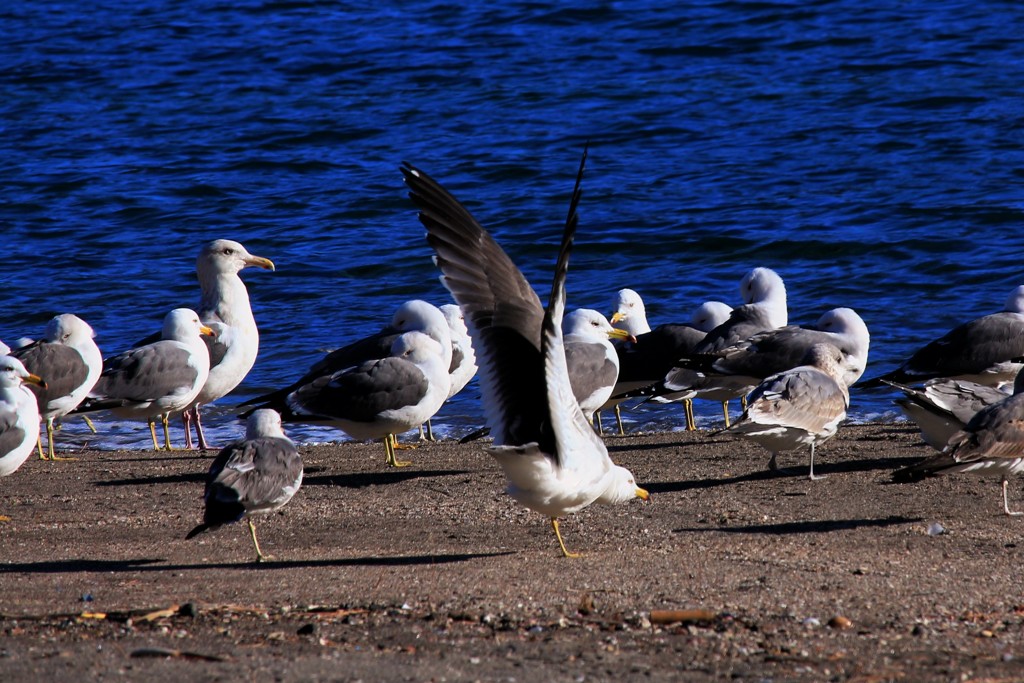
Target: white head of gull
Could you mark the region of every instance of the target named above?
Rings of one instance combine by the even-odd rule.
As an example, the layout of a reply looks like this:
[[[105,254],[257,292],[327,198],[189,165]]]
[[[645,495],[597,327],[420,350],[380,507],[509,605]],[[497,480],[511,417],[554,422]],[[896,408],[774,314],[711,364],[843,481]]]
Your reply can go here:
[[[624,330],[634,337],[650,332],[651,328],[648,322],[644,302],[641,296],[634,290],[627,288],[622,288],[617,293],[613,314],[610,322],[614,327]]]
[[[953,435],[942,452],[893,473],[894,480],[900,482],[917,481],[927,476],[949,473],[968,473],[1000,476],[1003,510],[1006,515],[1017,516],[1024,514],[1020,511],[1011,511],[1008,502],[1008,477],[1024,472],[1024,372],[1015,379],[1014,394],[981,410],[971,418],[962,430]]]
[[[401,334],[392,342],[390,357],[365,362],[329,375],[321,375],[293,390],[286,398],[287,409],[282,418],[288,421],[319,423],[340,429],[359,441],[383,438],[388,465],[397,467],[409,464],[397,460],[395,454],[395,435],[417,427],[431,417],[448,398],[451,343],[447,344],[448,360],[443,352],[445,348],[433,338],[422,332],[412,331]]]
[[[285,505],[300,488],[303,476],[303,463],[294,443],[283,433],[281,417],[275,410],[262,409],[253,412],[248,418],[245,438],[225,447],[214,460],[208,472],[204,496],[205,504],[203,522],[190,531],[185,538],[189,539],[208,530],[246,519],[257,555],[256,562],[272,559],[261,551],[252,517],[272,513]]]
[[[197,313],[191,309],[181,308],[172,311],[165,317],[160,340],[137,347],[106,360],[99,380],[87,399],[73,412],[86,412],[106,409],[121,417],[147,420],[155,449],[159,449],[155,431],[155,421],[158,417],[163,424],[165,448],[171,450],[168,422],[169,414],[186,409],[199,393],[209,373],[210,356],[201,335],[213,335],[213,330],[201,322]]]
[[[561,243],[548,308],[543,308],[537,295],[507,254],[456,199],[426,174],[406,163],[401,169],[407,183],[443,275],[442,280],[464,312],[477,353],[484,410],[495,444],[488,451],[500,464],[509,481],[508,493],[523,505],[548,517],[564,556],[572,556],[564,546],[557,518],[580,510],[595,502],[614,503],[648,496],[628,470],[612,463],[603,443],[590,426],[572,393],[561,329],[565,305],[565,283],[569,254],[577,223],[576,210],[583,167],[582,161]]]
[[[61,314],[51,319],[47,324],[42,339],[15,350],[11,355],[20,359],[30,372],[47,378],[47,389],[35,388],[40,416],[46,423],[49,458],[53,460],[63,459],[56,456],[54,445],[54,421],[68,414],[80,404],[98,381],[103,365],[102,355],[94,340],[94,330],[82,319],[72,314]],[[44,458],[40,443],[40,458]]]
[[[823,478],[814,474],[815,446],[832,437],[845,417],[849,402],[849,391],[842,379],[842,353],[831,344],[819,343],[811,346],[800,366],[768,377],[753,390],[748,399],[748,405],[738,421],[726,430],[756,442],[772,453],[768,466],[772,470],[777,470],[777,454],[805,446],[810,446],[809,478],[813,480]]]
[[[259,335],[246,287],[239,274],[244,268],[252,266],[271,271],[275,270],[274,262],[266,258],[250,254],[241,243],[227,239],[218,239],[205,244],[197,257],[196,268],[201,291],[201,299],[198,311],[201,320],[210,327],[217,323],[217,335],[207,339],[210,357],[210,371],[206,381],[190,406],[182,414],[186,438],[186,448],[192,448],[191,423],[195,424],[198,446],[202,451],[210,448],[202,429],[200,410],[202,406],[222,398],[232,391],[242,382],[254,365],[259,350]]]
[[[12,474],[26,461],[37,441],[40,431],[40,419],[35,395],[26,387],[25,382],[45,388],[46,384],[40,377],[29,372],[19,360],[9,355],[0,356],[0,477]]]

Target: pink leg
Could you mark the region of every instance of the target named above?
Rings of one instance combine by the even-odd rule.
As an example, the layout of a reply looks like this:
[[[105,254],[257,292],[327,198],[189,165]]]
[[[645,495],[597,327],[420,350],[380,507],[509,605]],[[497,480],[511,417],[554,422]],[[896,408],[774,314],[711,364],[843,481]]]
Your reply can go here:
[[[204,451],[212,449],[211,448],[206,441],[203,431],[201,421],[200,405],[196,404],[193,409],[195,413],[194,417],[198,441],[198,448]]]
[[[191,432],[191,428],[192,418],[191,409],[189,409],[182,412],[182,421],[185,434],[185,449],[190,451],[193,447]]]

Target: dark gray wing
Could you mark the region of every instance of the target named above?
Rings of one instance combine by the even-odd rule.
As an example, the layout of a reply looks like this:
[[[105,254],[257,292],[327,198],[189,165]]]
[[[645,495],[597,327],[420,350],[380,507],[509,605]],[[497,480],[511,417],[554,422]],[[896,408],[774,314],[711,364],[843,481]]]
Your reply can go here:
[[[332,375],[340,371],[357,366],[363,363],[388,357],[393,343],[401,333],[388,326],[379,332],[331,352],[318,361],[300,378],[285,388],[245,401],[242,405],[257,405],[253,409],[242,414],[244,418],[259,408],[271,408],[280,412],[288,410],[287,397],[300,388],[313,382],[319,378]]]
[[[728,320],[711,331],[693,350],[697,353],[711,353],[740,342],[760,332],[773,329],[770,319],[762,307],[755,304],[747,304],[733,309]]]
[[[571,386],[577,401],[582,402],[598,391],[614,385],[618,376],[618,369],[613,361],[608,358],[605,346],[597,343],[569,341],[565,343],[565,354]]]
[[[285,438],[265,437],[257,439],[237,442],[222,449],[210,467],[205,492],[204,526],[214,527],[242,519],[247,511],[260,508],[272,508],[289,498],[299,486],[303,471],[302,461],[293,443]]]
[[[25,430],[17,425],[18,415],[13,409],[9,410],[0,410],[0,456],[4,456],[11,452],[19,446],[23,444],[26,434]]]
[[[873,380],[863,383],[864,386],[875,386],[882,380],[904,383],[920,382],[933,378],[975,374],[1000,363],[1024,356],[1024,317],[1006,311],[982,317],[958,326],[942,337],[921,348],[896,370]]]
[[[292,392],[287,399],[289,411],[281,417],[286,420],[308,420],[339,418],[359,422],[371,422],[383,411],[398,409],[419,403],[429,390],[428,379],[417,366],[401,358],[390,357],[368,363],[328,376],[319,377]]]
[[[457,200],[428,175],[406,163],[401,168],[412,199],[419,208],[419,219],[427,230],[427,241],[436,253],[436,262],[443,274],[442,280],[464,312],[476,352],[487,420],[497,445],[521,445],[537,441],[544,453],[555,453],[555,440],[548,413],[544,369],[541,353],[541,329],[545,314],[538,297],[519,270],[495,241]]]
[[[620,361],[619,382],[623,384],[638,382],[654,383],[663,379],[680,357],[690,354],[705,337],[705,333],[691,326],[683,324],[662,324],[648,333],[639,335],[634,343],[624,343],[616,346]]]
[[[94,396],[138,402],[150,401],[171,395],[185,387],[189,387],[196,381],[197,369],[187,364],[192,354],[178,342],[163,340],[152,344],[126,352],[105,361],[103,373],[92,392]]]
[[[88,375],[88,368],[80,353],[73,348],[62,344],[38,341],[30,345],[13,351],[10,355],[19,359],[25,366],[28,371],[43,378],[48,386],[44,389],[36,385],[28,385],[36,396],[41,410],[46,410],[50,401],[70,395],[75,390],[82,386]]]

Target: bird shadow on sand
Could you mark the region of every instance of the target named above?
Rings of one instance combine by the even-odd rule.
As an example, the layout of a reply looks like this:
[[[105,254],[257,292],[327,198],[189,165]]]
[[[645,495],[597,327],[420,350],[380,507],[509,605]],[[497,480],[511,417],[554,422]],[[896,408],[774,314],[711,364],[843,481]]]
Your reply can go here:
[[[94,482],[97,487],[130,486],[149,484],[172,484],[189,483],[204,484],[208,475],[205,466],[202,471],[191,473],[124,479]]]
[[[272,560],[260,563],[249,560],[234,562],[222,562],[179,564],[166,564],[166,560],[153,558],[118,560],[71,559],[20,563],[0,564],[0,575],[17,573],[38,574],[113,573],[130,572],[153,572],[230,569],[284,570],[302,568],[328,568],[370,566],[387,567],[424,566],[459,563],[471,560],[505,556],[515,554],[511,550],[502,552],[443,554],[383,557],[364,557],[308,560]]]
[[[450,476],[459,476],[471,474],[468,470],[417,470],[404,468],[378,472],[365,472],[317,475],[318,476],[303,476],[303,486],[327,486],[347,488],[363,488],[369,486],[395,484],[410,480]]]
[[[863,519],[817,520],[736,526],[698,527],[689,527],[674,529],[673,533],[714,532],[755,534],[782,535],[816,533],[826,533],[863,528],[878,528],[918,523],[922,522],[922,518],[897,516],[892,516],[882,519]]]
[[[643,482],[643,486],[651,493],[665,493],[709,489],[749,482],[790,479],[806,479],[808,470],[806,464],[785,467],[777,472],[765,469],[729,477],[670,482]],[[897,457],[891,458],[858,459],[825,464],[816,458],[815,472],[827,476],[856,472],[884,471],[888,472],[920,460],[915,457]]]

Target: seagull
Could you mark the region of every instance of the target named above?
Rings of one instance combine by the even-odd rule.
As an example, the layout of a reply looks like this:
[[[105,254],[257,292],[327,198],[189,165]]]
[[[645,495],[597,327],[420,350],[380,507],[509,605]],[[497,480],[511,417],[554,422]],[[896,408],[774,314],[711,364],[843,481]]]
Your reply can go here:
[[[338,428],[357,440],[383,438],[388,465],[396,468],[410,464],[397,460],[395,454],[395,435],[417,427],[434,414],[447,399],[450,382],[448,371],[450,360],[445,360],[442,347],[435,339],[421,332],[413,331],[401,334],[393,341],[390,357],[365,362],[329,375],[324,375],[296,388],[285,399],[287,409],[281,414],[284,421],[317,423]]]
[[[982,409],[1006,398],[1009,394],[999,389],[964,380],[935,378],[926,382],[920,387],[913,387],[885,380],[884,383],[903,392],[904,396],[894,401],[908,417],[917,424],[926,443],[938,451],[943,451],[955,433],[963,429],[973,416]]]
[[[635,340],[626,330],[614,328],[604,315],[594,309],[578,309],[566,315],[562,324],[564,349],[572,391],[586,419],[591,422],[596,411],[608,401],[616,384],[619,372],[619,357],[610,339]]]
[[[1017,376],[1014,385],[1014,394],[979,411],[962,430],[956,433],[942,452],[893,473],[893,481],[902,482],[918,481],[926,476],[955,472],[999,475],[1001,479],[1003,510],[1006,515],[1017,516],[1024,514],[1020,511],[1010,511],[1008,503],[1008,476],[1024,472],[1024,372]]]
[[[277,410],[283,414],[289,410],[287,399],[294,391],[321,378],[327,377],[369,361],[376,361],[390,356],[392,346],[397,338],[405,332],[417,331],[426,334],[439,344],[446,367],[450,367],[452,362],[452,344],[451,329],[443,312],[426,301],[416,299],[404,302],[393,314],[390,323],[378,332],[329,353],[318,361],[299,379],[286,387],[246,401],[242,405],[254,405],[258,408],[268,408]],[[247,417],[248,413],[243,413],[241,417]]]
[[[457,304],[446,304],[439,307],[448,324],[451,338],[452,356],[449,371],[450,381],[449,400],[464,389],[476,374],[477,370],[475,355],[461,309]],[[420,441],[435,441],[432,431],[431,418],[425,424],[420,426]]]
[[[679,366],[667,374],[662,391],[668,392],[688,388],[693,383],[693,370],[705,377],[700,386],[713,386],[746,395],[762,380],[773,374],[794,368],[800,364],[812,345],[819,343],[831,344],[842,352],[843,384],[850,386],[862,377],[866,367],[870,342],[870,333],[862,318],[851,308],[835,308],[823,314],[814,325],[809,327],[789,326],[761,332],[739,342],[710,353],[697,354],[681,359]]]
[[[1010,294],[1002,311],[961,324],[940,338],[929,343],[918,350],[896,370],[862,383],[863,387],[879,386],[884,380],[901,384],[913,384],[940,377],[966,380],[998,388],[1011,387],[1015,378],[1024,365],[1019,361],[1024,354],[1024,286],[1018,286]]]
[[[0,356],[0,477],[8,476],[17,470],[28,458],[37,441],[40,430],[40,419],[35,395],[25,385],[26,383],[45,388],[46,384],[40,377],[29,372],[17,358],[6,356]],[[7,521],[7,517],[0,517],[0,521]]]
[[[225,524],[246,519],[257,555],[256,562],[262,562],[272,558],[262,553],[257,539],[253,516],[270,514],[286,504],[300,488],[303,476],[303,463],[294,443],[283,433],[281,417],[275,410],[262,409],[255,411],[247,418],[246,437],[222,449],[211,465],[208,473],[204,496],[205,506],[203,522],[189,532],[185,539],[190,539],[203,532],[216,529]]]
[[[74,412],[86,412],[106,409],[119,416],[130,418],[145,418],[149,426],[155,450],[159,450],[155,429],[155,419],[160,418],[163,426],[166,451],[171,449],[168,424],[169,415],[188,407],[199,393],[209,373],[210,356],[201,335],[213,335],[212,329],[202,324],[196,311],[180,307],[168,313],[164,321],[161,340],[134,348],[105,361],[102,373],[90,396]]]
[[[94,340],[94,331],[84,320],[72,314],[61,314],[51,319],[46,326],[42,339],[13,351],[11,355],[19,359],[31,373],[48,378],[46,390],[41,387],[35,390],[40,415],[46,424],[49,460],[72,459],[57,457],[54,445],[54,421],[68,414],[82,402],[98,381],[103,365],[102,355]],[[39,441],[39,459],[46,459]]]
[[[442,280],[464,312],[477,351],[484,410],[495,444],[487,450],[501,466],[510,482],[507,492],[523,506],[549,517],[563,556],[572,558],[560,534],[558,518],[580,510],[595,502],[616,504],[636,498],[648,499],[648,492],[638,487],[628,469],[613,464],[603,443],[587,421],[571,390],[561,326],[566,301],[565,284],[569,254],[576,229],[584,153],[561,243],[549,302],[546,310],[523,275],[497,243],[453,196],[426,174],[406,162],[401,169],[436,257],[435,261],[443,274]]]
[[[832,437],[845,417],[849,402],[848,388],[843,381],[842,352],[830,344],[818,343],[811,346],[800,366],[768,377],[751,392],[747,407],[737,422],[725,430],[757,442],[772,453],[768,466],[772,471],[777,470],[777,454],[810,445],[810,461],[809,478],[813,480],[823,478],[813,473],[815,446]]]
[[[272,260],[250,254],[241,243],[226,239],[218,239],[205,244],[197,258],[197,275],[201,290],[201,298],[198,313],[202,322],[215,330],[216,336],[207,338],[210,358],[210,373],[197,396],[182,414],[187,448],[192,448],[191,423],[195,425],[198,447],[203,450],[209,449],[201,424],[200,408],[227,395],[241,383],[254,365],[258,353],[259,336],[246,287],[238,272],[251,265],[270,271],[276,270]]]
[[[680,357],[692,352],[711,330],[719,326],[729,318],[732,308],[722,302],[708,301],[697,307],[691,316],[690,322],[685,324],[676,323],[662,324],[646,333],[638,335],[634,343],[620,343],[616,347],[619,354],[620,366],[619,379],[609,404],[618,408],[618,404],[638,391],[655,385],[662,380]],[[696,428],[693,422],[692,405],[684,403],[688,427],[691,431]],[[616,415],[619,425],[620,435],[624,433],[618,411]],[[689,401],[690,396],[682,395],[674,398]]]

